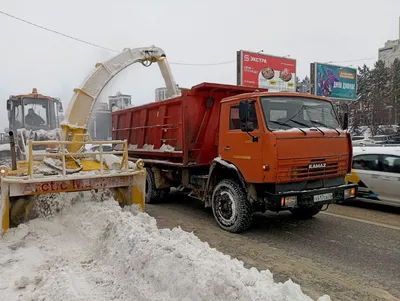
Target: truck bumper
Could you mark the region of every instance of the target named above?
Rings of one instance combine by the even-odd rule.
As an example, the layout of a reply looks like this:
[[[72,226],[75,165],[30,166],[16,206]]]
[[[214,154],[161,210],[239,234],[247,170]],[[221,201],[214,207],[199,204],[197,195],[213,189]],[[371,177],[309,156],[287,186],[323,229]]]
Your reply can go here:
[[[317,205],[322,205],[338,203],[350,199],[355,198],[357,194],[358,186],[357,184],[348,184],[334,187],[300,191],[291,191],[282,193],[274,194],[267,193],[265,199],[267,208],[271,210],[282,210],[294,208],[311,207]]]

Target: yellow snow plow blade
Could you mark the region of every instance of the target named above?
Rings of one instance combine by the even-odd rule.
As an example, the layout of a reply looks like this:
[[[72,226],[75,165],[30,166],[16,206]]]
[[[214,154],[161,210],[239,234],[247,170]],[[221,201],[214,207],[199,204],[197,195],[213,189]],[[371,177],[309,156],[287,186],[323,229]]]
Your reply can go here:
[[[67,153],[66,145],[76,142],[64,141],[33,141],[29,140],[29,160],[17,162],[17,170],[12,170],[4,166],[0,167],[1,183],[0,206],[0,222],[2,226],[0,234],[12,227],[36,217],[35,207],[39,201],[38,195],[97,190],[109,190],[121,206],[136,204],[144,211],[146,174],[143,161],[139,160],[135,163],[129,162],[127,158],[128,150],[126,141],[100,141],[80,142],[84,144],[100,145],[100,152],[89,152]],[[55,152],[32,152],[32,145],[49,144],[60,145],[61,151]],[[102,152],[102,144],[123,144],[123,151]],[[33,160],[37,157],[42,160]],[[106,161],[111,158],[111,163]]]

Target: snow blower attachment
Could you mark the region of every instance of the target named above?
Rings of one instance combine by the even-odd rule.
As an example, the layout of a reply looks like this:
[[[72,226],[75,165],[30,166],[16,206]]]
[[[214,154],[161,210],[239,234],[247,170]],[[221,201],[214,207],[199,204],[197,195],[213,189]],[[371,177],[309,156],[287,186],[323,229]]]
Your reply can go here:
[[[63,122],[61,124],[60,142],[55,137],[50,140],[47,134],[45,141],[35,141],[42,139],[33,138],[30,132],[22,130],[17,132],[17,136],[24,139],[18,139],[19,161],[13,164],[13,168],[3,166],[0,171],[1,179],[0,220],[2,231],[37,216],[35,209],[41,203],[39,195],[102,189],[111,189],[116,200],[123,205],[137,203],[144,209],[146,173],[143,167],[143,161],[139,160],[134,163],[128,161],[128,149],[126,141],[91,141],[90,137],[86,134],[88,122],[94,105],[105,86],[120,72],[129,66],[139,63],[146,67],[157,63],[166,85],[168,98],[180,96],[181,92],[172,75],[165,53],[161,48],[151,46],[141,48],[125,49],[105,62],[96,64],[96,68],[83,82],[80,88],[75,89]],[[102,144],[111,144],[116,146],[123,143],[123,150],[116,149],[112,152],[103,152]],[[100,153],[87,153],[83,151],[85,144],[99,145]],[[114,155],[122,155],[122,159]],[[98,156],[95,158],[89,156]]]
[[[3,232],[9,228],[39,216],[36,208],[40,207],[38,195],[97,190],[109,189],[121,206],[139,204],[144,211],[145,185],[146,176],[142,160],[135,163],[127,161],[128,150],[126,141],[91,141],[79,143],[99,145],[99,152],[87,152],[69,153],[66,148],[67,145],[75,143],[75,141],[35,141],[29,140],[28,147],[28,161],[19,161],[17,169],[13,170],[6,166],[0,166],[1,184],[0,209],[0,218]],[[32,151],[33,147],[39,145],[48,145],[49,142],[59,146],[59,151],[49,150],[38,152]],[[103,144],[109,143],[123,145],[123,150],[119,151],[103,152]]]

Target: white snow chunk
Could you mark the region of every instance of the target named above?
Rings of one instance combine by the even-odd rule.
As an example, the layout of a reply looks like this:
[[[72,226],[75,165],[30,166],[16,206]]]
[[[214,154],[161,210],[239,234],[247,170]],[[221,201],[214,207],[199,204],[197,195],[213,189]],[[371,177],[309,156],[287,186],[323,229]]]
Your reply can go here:
[[[106,165],[108,169],[113,170],[121,170],[121,166],[122,158],[123,157],[112,154],[104,154],[103,157],[103,161]],[[135,169],[136,171],[136,164],[130,161],[128,161],[128,165],[129,169]],[[96,155],[96,159],[99,163],[100,161],[100,155]]]

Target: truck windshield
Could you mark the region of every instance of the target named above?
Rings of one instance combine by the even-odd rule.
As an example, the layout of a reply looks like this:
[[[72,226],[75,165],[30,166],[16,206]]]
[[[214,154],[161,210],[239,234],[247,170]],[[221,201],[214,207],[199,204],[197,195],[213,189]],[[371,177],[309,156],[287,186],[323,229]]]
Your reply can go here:
[[[292,128],[302,128],[323,127],[333,129],[341,128],[340,127],[331,103],[326,101],[311,98],[301,97],[283,97],[261,97],[261,103],[267,125],[267,126],[271,131],[278,130],[286,130]]]

